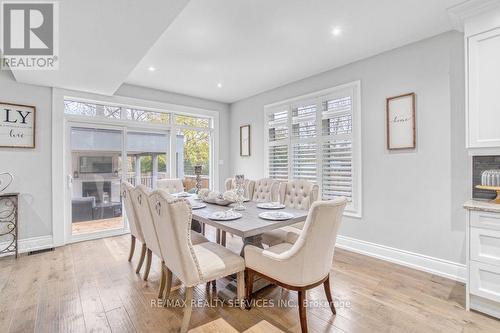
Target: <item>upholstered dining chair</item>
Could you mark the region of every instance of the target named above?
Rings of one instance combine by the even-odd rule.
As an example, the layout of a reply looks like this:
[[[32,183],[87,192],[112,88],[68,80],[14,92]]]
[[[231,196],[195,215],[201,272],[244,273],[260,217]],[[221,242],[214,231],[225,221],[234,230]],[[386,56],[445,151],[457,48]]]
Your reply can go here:
[[[151,214],[148,199],[149,193],[152,191],[147,187],[141,184],[136,186],[134,190],[133,189],[132,201],[137,214],[137,217],[143,233],[147,248],[147,256],[145,270],[143,274],[143,278],[146,282],[148,278],[151,266],[153,252],[157,257],[162,258],[162,256],[156,231]]]
[[[237,298],[243,305],[244,293],[244,271],[245,267],[243,258],[218,244],[210,242],[198,244],[193,244],[191,227],[192,211],[190,203],[185,199],[169,197],[164,191],[157,190],[150,193],[149,200],[157,230],[160,235],[160,245],[163,255],[164,264],[163,266],[166,271],[166,283],[164,299],[165,306],[170,294],[172,278],[172,273],[180,280],[185,287],[185,301],[184,315],[180,332],[187,332],[192,310],[193,288],[197,285],[205,283],[233,274],[237,273]]]
[[[280,202],[287,207],[305,210],[309,210],[313,203],[318,200],[319,194],[319,187],[316,185],[306,180],[295,180],[293,181],[280,183],[279,190],[279,194]],[[262,243],[266,244],[270,246],[285,242],[290,238],[289,233],[293,237],[298,238],[299,231],[304,227],[304,222],[300,222],[290,226],[284,227],[264,233],[262,236]]]
[[[331,293],[329,281],[329,273],[331,269],[337,234],[342,220],[342,215],[347,201],[344,197],[328,201],[318,201],[313,203],[303,228],[294,244],[286,242],[264,249],[249,245],[244,248],[246,269],[247,293],[247,304],[251,304],[252,287],[254,276],[260,276],[286,289],[298,291],[299,315],[302,332],[307,332],[306,306],[305,308],[306,291],[319,285],[323,284],[329,305],[335,316],[336,312]]]
[[[279,181],[273,179],[267,178],[256,180],[253,194],[252,201],[259,202],[272,202],[280,200],[278,194],[279,188]]]
[[[245,190],[244,194],[245,198],[252,199],[254,191],[255,185],[255,181],[249,179],[245,179],[244,182],[244,190]],[[236,188],[236,183],[234,178],[227,178],[225,182],[225,190],[228,191]]]
[[[157,189],[162,189],[166,191],[166,192],[170,194],[183,192],[184,188],[183,183],[181,179],[162,179],[157,181],[156,186]]]
[[[152,255],[153,253],[162,260],[162,268],[164,255],[162,254],[159,241],[167,236],[157,232],[156,225],[152,217],[152,214],[148,198],[151,191],[149,188],[143,185],[138,185],[134,190],[133,201],[136,208],[138,219],[141,225],[146,243],[147,247],[147,256],[145,270],[142,278],[146,281],[148,279],[152,261]],[[194,244],[209,242],[206,238],[200,234],[193,231],[192,234],[192,240]],[[166,277],[162,270],[159,292],[159,297],[162,296],[166,280]],[[158,190],[164,192],[166,195],[171,196],[165,190]]]
[[[141,255],[136,269],[136,273],[139,273],[144,261],[147,249],[141,227],[139,223],[134,205],[132,201],[132,195],[134,188],[131,183],[126,182],[122,182],[121,187],[121,191],[126,215],[129,225],[131,236],[131,245],[128,259],[129,263],[133,257],[135,249],[136,241],[137,240],[142,244]]]

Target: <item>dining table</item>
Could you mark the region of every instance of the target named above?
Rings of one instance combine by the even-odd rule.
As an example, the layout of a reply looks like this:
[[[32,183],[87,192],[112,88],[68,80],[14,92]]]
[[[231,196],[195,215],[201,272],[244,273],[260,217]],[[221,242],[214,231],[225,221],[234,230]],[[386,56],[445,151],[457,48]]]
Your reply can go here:
[[[252,245],[263,248],[262,239],[262,234],[266,232],[305,221],[309,212],[307,211],[287,207],[273,210],[291,214],[294,217],[284,220],[269,220],[259,217],[259,214],[271,210],[257,207],[260,202],[248,201],[243,203],[245,210],[237,210],[242,216],[237,219],[226,221],[222,220],[218,220],[211,218],[213,213],[227,211],[233,208],[234,203],[227,206],[222,206],[215,204],[203,202],[207,207],[192,210],[192,219],[206,225],[209,225],[219,230],[241,237],[243,241],[243,246],[240,253],[244,258],[244,248],[248,245]],[[187,198],[194,206],[201,202],[195,194]]]
[[[229,233],[241,237],[243,241],[243,245],[240,252],[240,256],[244,257],[244,250],[247,245],[252,245],[260,248],[264,248],[262,242],[262,234],[266,232],[305,221],[309,211],[286,207],[279,209],[263,209],[256,206],[261,202],[247,201],[243,203],[245,210],[235,210],[242,215],[240,218],[227,221],[213,219],[212,215],[217,212],[223,212],[234,209],[235,203],[225,206],[215,204],[201,201],[197,195],[191,195],[186,198],[195,207],[201,203],[207,205],[202,208],[192,209],[192,220],[196,221],[204,225],[208,225],[217,229],[217,242],[225,246],[225,242],[220,242],[219,235],[219,231]],[[294,217],[284,220],[269,220],[259,217],[259,214],[268,211],[278,211],[291,214]],[[253,284],[253,293],[273,284],[268,281],[259,277],[256,277]],[[232,283],[236,283],[233,276]]]

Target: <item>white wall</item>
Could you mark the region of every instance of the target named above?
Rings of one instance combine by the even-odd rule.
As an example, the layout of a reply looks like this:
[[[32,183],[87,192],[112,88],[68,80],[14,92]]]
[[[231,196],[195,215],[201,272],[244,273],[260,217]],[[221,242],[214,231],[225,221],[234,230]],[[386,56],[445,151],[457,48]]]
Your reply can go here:
[[[465,236],[464,213],[461,206],[468,196],[466,183],[468,158],[465,150],[463,37],[462,33],[450,32],[394,50],[269,91],[232,104],[230,114],[231,174],[242,173],[248,177],[256,179],[264,176],[264,115],[264,105],[361,79],[363,187],[363,219],[344,218],[340,234],[360,240],[458,263],[465,263]],[[416,151],[390,152],[386,149],[385,98],[414,91],[417,96],[417,147]],[[239,125],[251,124],[252,157],[239,157]]]
[[[16,83],[9,71],[0,70],[0,101],[10,103],[32,105],[36,107],[36,149],[24,149],[0,148],[0,172],[11,172],[15,178],[13,183],[6,192],[20,192],[19,223],[19,239],[50,235],[52,230],[51,175],[51,119],[52,101],[51,88]]]

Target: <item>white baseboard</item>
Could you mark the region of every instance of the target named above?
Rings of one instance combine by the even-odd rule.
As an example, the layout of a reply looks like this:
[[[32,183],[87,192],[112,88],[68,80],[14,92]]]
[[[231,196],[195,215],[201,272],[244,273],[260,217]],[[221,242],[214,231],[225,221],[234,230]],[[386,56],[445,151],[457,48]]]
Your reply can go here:
[[[50,248],[53,247],[53,239],[51,235],[36,237],[22,239],[18,240],[18,253],[22,253]],[[4,248],[8,245],[6,241],[0,244],[0,248]],[[8,253],[3,255],[9,255]]]
[[[440,276],[465,283],[466,275],[466,265],[411,252],[373,243],[338,235],[336,246],[339,248],[398,264]],[[18,240],[19,253],[23,253],[31,251],[39,250],[53,247],[53,240],[51,235],[46,236],[36,237]],[[4,247],[8,244],[0,243],[0,248]]]
[[[466,282],[466,265],[411,252],[373,243],[338,235],[336,245],[339,248],[369,256],[373,257],[419,270],[461,282]]]

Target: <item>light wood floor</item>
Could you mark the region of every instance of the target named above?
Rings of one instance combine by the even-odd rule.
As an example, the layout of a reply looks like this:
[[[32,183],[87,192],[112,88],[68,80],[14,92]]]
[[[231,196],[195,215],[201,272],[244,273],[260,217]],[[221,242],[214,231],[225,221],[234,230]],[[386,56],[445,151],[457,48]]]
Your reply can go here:
[[[132,263],[127,262],[129,235],[79,243],[58,248],[54,251],[30,256],[23,255],[16,261],[12,257],[0,258],[0,332],[177,332],[183,315],[180,308],[160,308],[151,305],[156,299],[159,277],[159,260],[154,260],[149,282],[144,282],[135,272],[139,247]],[[346,302],[344,307],[337,304],[337,315],[333,316],[326,304],[313,304],[308,310],[309,331],[315,332],[500,332],[500,321],[477,313],[464,311],[464,284],[364,256],[336,249],[331,278],[335,301]],[[253,308],[250,312],[228,307],[213,307],[194,309],[190,327],[194,333],[225,332],[300,332],[297,309],[292,307]],[[258,293],[258,298],[276,301],[281,300],[296,302],[296,294],[276,287],[269,287]],[[198,300],[214,299],[215,293],[206,290],[204,286],[199,286],[194,294]],[[216,290],[223,298],[232,293],[226,279],[220,279]],[[319,287],[308,292],[308,300],[325,301],[324,289]],[[228,247],[238,252],[242,240],[228,236]],[[181,299],[184,293],[182,288],[172,294],[173,299]]]

